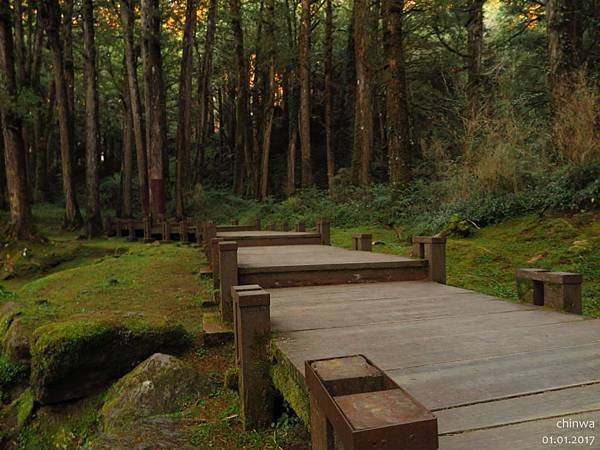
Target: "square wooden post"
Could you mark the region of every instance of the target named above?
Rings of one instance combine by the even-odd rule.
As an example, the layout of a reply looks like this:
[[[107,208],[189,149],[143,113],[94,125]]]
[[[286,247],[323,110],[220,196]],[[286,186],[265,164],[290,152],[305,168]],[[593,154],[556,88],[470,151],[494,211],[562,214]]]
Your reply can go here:
[[[163,230],[162,231],[162,241],[166,243],[167,242],[171,242],[171,225],[169,221],[167,220],[163,220],[162,225]]]
[[[213,276],[213,286],[216,290],[220,289],[220,268],[219,261],[220,263],[219,256],[220,258],[219,251],[219,243],[223,241],[223,238],[212,238],[211,243],[211,265]]]
[[[210,262],[211,260],[211,255],[210,246],[213,238],[216,237],[217,233],[216,225],[213,223],[206,223],[203,229],[203,237],[205,252]]]
[[[362,251],[372,251],[372,235],[364,233],[353,234],[353,250]]]
[[[128,240],[131,241],[135,241],[137,240],[135,228],[135,224],[134,220],[129,220],[128,223]]]
[[[203,231],[203,226],[202,222],[198,220],[194,222],[195,230],[195,242],[200,245],[203,241],[202,233]]]
[[[237,242],[229,241],[222,241],[218,243],[219,251],[220,306],[221,318],[224,323],[233,323],[233,307],[231,293],[231,288],[238,285],[238,267],[237,254],[238,246]]]
[[[256,291],[260,291],[263,289],[258,285],[244,285],[240,286],[232,286],[233,312],[234,313],[233,318],[234,342],[235,348],[235,359],[236,367],[240,367],[240,360],[239,345],[240,335],[241,331],[239,327],[240,322],[239,319],[239,292]]]
[[[413,247],[416,258],[425,259],[429,261],[429,278],[433,281],[445,284],[446,282],[446,237],[431,237],[415,236],[413,239]]]
[[[304,232],[306,231],[306,227],[304,222],[299,222],[296,227],[296,231],[299,232]]]
[[[121,238],[122,236],[122,223],[121,219],[116,219],[115,224],[115,236]]]
[[[286,232],[290,230],[289,222],[288,221],[284,221],[282,224],[282,231],[286,231]]]
[[[144,243],[148,243],[153,241],[152,236],[152,222],[150,216],[145,216],[143,221],[144,231]]]
[[[321,236],[321,245],[331,245],[330,230],[330,221],[326,219],[320,219],[317,223],[317,229],[319,233]]]
[[[181,220],[180,225],[180,241],[183,243],[189,243],[189,232],[188,223],[186,219],[185,218]]]
[[[547,272],[543,274],[545,284],[544,291],[544,305],[571,313],[576,314],[582,314],[582,285],[583,279],[582,275],[578,273],[560,272]]]
[[[113,222],[112,217],[107,215],[104,219],[104,230],[108,238],[114,235],[114,226]]]
[[[261,229],[261,219],[259,218],[257,218],[255,222],[255,229],[258,231],[262,230]]]
[[[269,371],[270,367],[269,348],[271,330],[270,317],[270,296],[265,290],[253,290],[237,293],[237,303],[239,324],[240,394],[243,422],[245,430],[269,428],[273,419],[273,399],[271,381]]]

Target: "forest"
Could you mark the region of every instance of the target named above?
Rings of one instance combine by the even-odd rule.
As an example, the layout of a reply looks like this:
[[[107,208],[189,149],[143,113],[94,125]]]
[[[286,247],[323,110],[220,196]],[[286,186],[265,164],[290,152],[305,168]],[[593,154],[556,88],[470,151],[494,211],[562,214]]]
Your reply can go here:
[[[106,391],[82,398],[58,414],[36,396],[36,341],[53,322],[85,314],[81,327],[121,323],[121,310],[155,314],[149,326],[171,318],[193,336],[217,306],[204,305],[215,290],[201,275],[209,263],[200,253],[200,224],[256,223],[287,231],[291,221],[318,227],[324,217],[331,221],[333,245],[350,248],[352,232],[368,230],[382,253],[408,255],[412,235],[448,237],[450,284],[515,301],[514,270],[518,265],[584,273],[583,312],[599,318],[600,314],[600,0],[153,0],[0,0],[0,354],[0,442],[12,448],[113,448],[134,445],[99,412]],[[307,425],[287,397],[271,431],[242,432],[237,417],[240,400],[222,376],[232,370],[231,344],[211,349],[194,337],[183,358],[204,376],[203,400],[177,409],[203,423],[191,433],[178,422],[137,422],[140,439],[169,442],[162,430],[182,445],[191,441],[196,448],[306,448]],[[135,220],[156,224],[184,221],[194,224],[199,245],[152,246],[137,242],[107,238],[106,222]],[[26,358],[11,358],[9,342],[18,321],[32,347]],[[191,319],[200,303],[204,306],[200,326]],[[144,302],[161,290],[165,298]],[[72,343],[82,355],[90,349]]]

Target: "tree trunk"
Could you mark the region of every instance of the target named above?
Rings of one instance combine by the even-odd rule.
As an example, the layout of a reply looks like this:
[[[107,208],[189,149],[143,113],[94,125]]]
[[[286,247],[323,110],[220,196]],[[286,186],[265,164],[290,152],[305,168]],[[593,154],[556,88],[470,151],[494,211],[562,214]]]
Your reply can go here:
[[[68,103],[70,113],[74,116],[75,112],[75,73],[74,64],[73,41],[73,24],[74,0],[64,0],[63,5],[63,32],[64,52],[63,50],[64,75],[66,83]]]
[[[268,0],[266,5],[268,20],[266,33],[267,53],[266,58],[269,62],[268,77],[265,84],[263,124],[262,139],[262,154],[260,196],[261,199],[265,199],[268,195],[270,150],[274,111],[275,87],[275,9],[274,0]]]
[[[473,120],[475,120],[482,105],[481,100],[482,89],[481,82],[482,58],[484,24],[483,9],[485,0],[474,0],[469,7],[469,18],[467,23],[469,52],[467,93],[469,106],[469,117]]]
[[[166,134],[167,123],[166,116],[166,107],[165,88],[163,78],[161,47],[160,39],[161,27],[161,18],[159,0],[142,0],[142,20],[143,38],[145,42],[144,72],[147,83],[146,97],[149,108],[146,112],[148,117],[149,133],[149,139],[148,144],[149,152],[150,204],[151,213],[158,217],[164,217],[166,204],[165,170]]]
[[[230,6],[231,24],[234,36],[236,79],[236,93],[235,98],[236,102],[235,111],[235,144],[238,166],[238,180],[235,184],[237,194],[242,194],[246,192],[247,188],[246,184],[251,180],[252,162],[250,130],[250,122],[248,106],[248,72],[245,58],[244,43],[244,39],[241,21],[241,7],[240,0],[230,0]]]
[[[12,21],[9,0],[0,0],[0,69],[3,75],[3,94],[10,98],[11,102],[1,102],[0,111],[4,140],[4,154],[7,188],[9,194],[10,220],[8,235],[8,240],[28,240],[33,238],[32,225],[32,218],[26,181],[24,176],[26,155],[22,134],[22,123],[20,117],[9,105],[15,100],[18,92],[15,70],[15,61],[12,31]]]
[[[184,215],[184,191],[188,190],[190,186],[191,146],[191,111],[192,89],[193,55],[193,46],[196,30],[196,24],[197,0],[187,0],[186,9],[186,18],[183,42],[183,53],[181,63],[178,124],[177,132],[176,191],[176,215],[181,219]]]
[[[389,178],[391,183],[407,183],[410,178],[410,136],[407,89],[403,40],[403,18],[404,0],[384,0],[383,6],[384,22],[384,46],[386,90],[386,108],[387,124],[385,136],[387,138],[389,169]]]
[[[332,0],[326,0],[325,37],[325,124],[326,142],[327,172],[328,184],[330,191],[333,186],[333,179],[335,175],[335,164],[333,142],[333,85],[332,81],[333,71],[333,11]]]
[[[134,47],[134,17],[131,5],[131,0],[120,0],[120,7],[121,19],[124,36],[124,47],[125,53],[126,71],[129,101],[131,105],[131,117],[134,133],[138,174],[140,202],[144,216],[148,216],[150,212],[149,205],[149,197],[148,174],[147,155],[140,94],[138,81]]]
[[[20,86],[24,86],[26,79],[26,52],[24,35],[23,24],[23,15],[22,0],[14,0],[14,14],[15,18],[14,23],[14,46],[17,85]]]
[[[132,205],[132,190],[133,168],[133,150],[135,138],[130,98],[129,98],[127,81],[125,79],[123,97],[123,113],[124,117],[123,124],[123,141],[122,145],[123,149],[122,154],[122,178],[121,182],[122,194],[122,217],[131,219],[133,210]]]
[[[209,135],[208,117],[209,105],[209,97],[211,90],[210,82],[213,70],[213,60],[217,13],[218,7],[218,0],[210,0],[208,15],[203,59],[200,80],[198,87],[199,90],[198,95],[200,105],[198,127],[198,145],[196,157],[196,175],[201,178],[204,160],[199,157],[204,154],[203,150],[206,143],[207,136]],[[199,159],[201,164],[198,165]]]
[[[62,48],[59,31],[60,27],[60,9],[57,0],[43,0],[40,5],[42,15],[44,19],[50,50],[54,76],[56,85],[56,94],[60,134],[61,162],[62,167],[63,189],[65,200],[65,217],[64,224],[65,228],[77,229],[81,227],[82,220],[77,201],[73,173],[72,159],[73,149],[73,118],[69,104],[68,85],[65,76]]]
[[[373,55],[372,35],[374,27],[372,25],[372,13],[369,0],[355,0],[354,5],[355,57],[356,61],[356,90],[354,136],[354,148],[352,172],[353,182],[358,185],[368,186],[370,182],[370,165],[373,151],[374,131],[374,100],[373,75],[374,69],[371,59]]]
[[[83,12],[84,45],[85,57],[85,65],[84,69],[86,106],[86,184],[88,197],[87,202],[87,238],[98,236],[102,230],[102,224],[99,189],[99,116],[97,70],[96,64],[95,23],[93,5],[93,0],[83,0],[82,8]]]
[[[302,175],[302,187],[307,188],[313,185],[312,176],[311,145],[311,107],[310,102],[311,90],[311,63],[310,59],[311,35],[311,15],[310,0],[301,0],[302,11],[301,18],[301,26],[299,48],[299,62],[300,94],[300,114],[299,123],[301,151]]]

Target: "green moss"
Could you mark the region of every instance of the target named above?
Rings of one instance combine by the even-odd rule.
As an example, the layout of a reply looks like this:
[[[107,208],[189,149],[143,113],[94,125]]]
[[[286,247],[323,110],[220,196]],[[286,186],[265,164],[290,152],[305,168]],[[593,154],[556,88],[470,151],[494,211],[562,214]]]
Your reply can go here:
[[[33,411],[34,407],[34,397],[32,392],[28,388],[22,395],[19,400],[19,403],[17,409],[17,424],[19,428],[25,425],[29,419]]]
[[[277,363],[271,367],[271,377],[276,388],[293,409],[305,426],[309,427],[310,421],[310,402],[308,396],[302,388],[285,367],[281,363]]]

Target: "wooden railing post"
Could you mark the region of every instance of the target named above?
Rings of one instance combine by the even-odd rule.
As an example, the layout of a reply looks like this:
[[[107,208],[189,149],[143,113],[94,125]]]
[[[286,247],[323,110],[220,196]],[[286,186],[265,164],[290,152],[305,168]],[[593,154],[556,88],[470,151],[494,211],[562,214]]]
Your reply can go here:
[[[306,227],[304,222],[299,222],[296,227],[296,231],[299,232],[304,232],[306,231]]]
[[[211,243],[211,250],[210,248],[211,259],[210,257],[213,276],[213,286],[216,290],[220,289],[220,266],[219,243],[225,239],[221,238],[212,238]]]
[[[180,223],[180,241],[183,243],[189,243],[189,234],[188,223],[186,219],[187,218],[183,218]]]
[[[128,223],[128,240],[131,241],[136,241],[137,239],[135,229],[135,224],[134,220],[129,220]]]
[[[116,219],[115,222],[115,236],[119,238],[123,237],[122,236],[122,226],[121,219]]]
[[[143,220],[144,233],[144,237],[143,239],[145,243],[153,242],[152,241],[152,222],[150,216],[145,216]]]
[[[578,273],[560,272],[552,272],[546,269],[528,268],[517,269],[516,275],[518,296],[522,301],[527,299],[528,289],[522,289],[522,283],[531,282],[532,290],[532,301],[534,305],[541,306],[545,306],[576,314],[582,314],[582,285],[583,279],[582,275]]]
[[[240,394],[243,423],[246,430],[268,428],[273,420],[273,399],[270,375],[269,347],[271,330],[270,317],[270,296],[265,290],[251,290],[237,293],[237,303],[240,373]]]
[[[238,267],[237,254],[238,246],[237,242],[227,241],[218,242],[219,252],[220,306],[221,318],[225,323],[233,323],[233,310],[231,292],[231,288],[238,285]]]
[[[429,278],[433,281],[445,284],[446,282],[446,237],[433,237],[415,236],[413,239],[413,247],[416,258],[428,260],[429,266]]]
[[[232,289],[233,311],[233,322],[235,354],[235,359],[236,367],[240,367],[240,358],[239,345],[240,335],[241,331],[239,327],[240,323],[239,318],[239,293],[243,292],[252,291],[260,291],[263,289],[258,285],[244,285],[240,286],[233,286]]]
[[[111,216],[107,215],[104,219],[104,230],[108,238],[114,235],[114,228],[113,221]]]
[[[261,219],[259,218],[257,218],[255,222],[255,227],[257,231],[260,231],[261,229]]]
[[[171,226],[170,222],[166,219],[164,219],[162,223],[162,229],[163,227],[162,236],[162,241],[165,242],[171,242]]]
[[[319,233],[321,236],[321,245],[331,245],[330,228],[330,221],[326,219],[320,219],[317,223],[317,229]]]
[[[372,235],[364,233],[353,234],[353,250],[362,251],[372,251]]]

